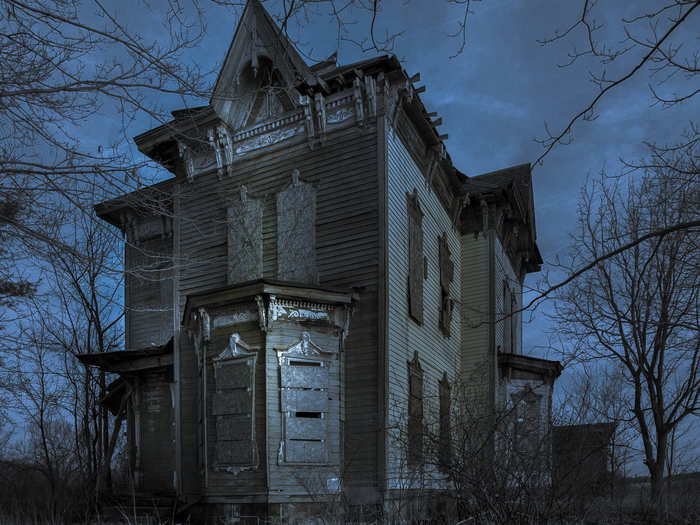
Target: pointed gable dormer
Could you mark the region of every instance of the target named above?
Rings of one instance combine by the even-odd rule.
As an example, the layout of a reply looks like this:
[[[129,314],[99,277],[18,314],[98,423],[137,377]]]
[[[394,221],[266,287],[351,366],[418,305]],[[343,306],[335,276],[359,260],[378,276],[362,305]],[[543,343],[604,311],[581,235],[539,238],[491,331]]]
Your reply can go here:
[[[299,105],[299,96],[294,86],[302,82],[313,86],[317,83],[316,76],[299,55],[258,0],[248,0],[216,82],[210,102],[218,116],[234,130],[240,129],[293,109]]]

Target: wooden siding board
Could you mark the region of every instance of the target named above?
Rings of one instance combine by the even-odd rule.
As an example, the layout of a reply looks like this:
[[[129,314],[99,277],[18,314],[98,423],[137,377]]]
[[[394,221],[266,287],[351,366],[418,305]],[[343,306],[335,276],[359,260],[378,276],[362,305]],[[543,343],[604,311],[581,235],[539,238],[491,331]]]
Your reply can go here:
[[[371,125],[361,133],[349,128],[329,134],[321,147],[313,150],[305,143],[236,163],[233,175],[218,181],[213,173],[197,176],[194,183],[182,183],[180,234],[179,250],[186,256],[179,266],[178,292],[180,312],[187,294],[197,293],[226,284],[227,257],[225,212],[228,199],[237,194],[240,184],[246,183],[249,195],[263,200],[263,277],[276,278],[276,225],[275,194],[290,183],[292,169],[299,169],[301,178],[317,187],[317,264],[321,285],[349,288],[353,286],[364,287],[360,295],[361,308],[354,316],[345,342],[347,390],[344,401],[346,448],[349,444],[356,453],[348,467],[348,483],[376,486],[377,386],[377,232],[376,172],[377,138]],[[270,464],[261,469],[262,477],[253,482],[249,472],[239,472],[238,486],[233,487],[230,474],[210,472],[207,494],[222,494],[232,490],[242,494],[246,491],[261,490],[279,481],[284,490],[301,491],[297,482],[275,473],[274,465]],[[255,436],[263,456],[276,461],[280,437],[272,437],[282,429],[281,423],[270,422],[263,442],[258,431],[266,410],[279,410],[279,391],[272,392],[267,388],[267,395],[256,396],[256,403],[263,403]],[[184,405],[198,403],[189,399],[196,393],[196,381],[183,370],[180,394],[183,401],[181,425],[197,425],[197,410],[190,410]],[[196,470],[196,462],[186,457],[185,450],[196,450],[196,431],[183,430],[183,472]],[[328,445],[328,457],[341,457],[337,441]],[[197,367],[185,354],[193,351],[189,345],[183,352],[182,367]],[[259,368],[271,357],[259,357]],[[269,481],[265,480],[267,467],[271,470]],[[216,435],[215,429],[210,427],[209,435]],[[210,459],[214,452],[210,445]]]
[[[417,349],[424,372],[425,413],[427,422],[439,416],[429,400],[438,398],[438,382],[445,371],[451,379],[459,374],[461,342],[460,318],[456,315],[451,318],[451,337],[444,337],[439,327],[441,300],[439,276],[439,236],[446,232],[450,252],[458,255],[461,251],[461,241],[437,196],[426,186],[424,176],[393,129],[387,128],[388,183],[387,236],[388,266],[387,271],[389,311],[387,334],[388,367],[387,426],[405,428],[407,413],[408,375],[407,363]],[[428,276],[424,283],[424,319],[421,327],[409,317],[406,291],[408,271],[408,219],[406,209],[406,194],[416,188],[423,213],[422,225],[424,242],[423,253],[427,260]],[[389,488],[401,483],[402,467],[405,463],[405,451],[401,445],[401,437],[395,433],[387,435],[387,481]],[[461,291],[461,260],[454,256],[455,277],[449,288],[452,297],[459,300]]]
[[[489,368],[489,285],[488,240],[482,233],[475,237],[472,233],[462,236],[462,248],[461,253],[463,286],[461,315],[462,323],[461,382],[473,405],[472,409],[476,413],[485,408],[488,392],[488,375],[483,372]]]

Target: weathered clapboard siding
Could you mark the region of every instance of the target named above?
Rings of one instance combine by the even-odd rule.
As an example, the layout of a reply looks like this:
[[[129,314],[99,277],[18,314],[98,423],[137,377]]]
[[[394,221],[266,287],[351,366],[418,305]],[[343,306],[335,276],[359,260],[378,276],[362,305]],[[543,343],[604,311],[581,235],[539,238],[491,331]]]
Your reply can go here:
[[[511,348],[507,348],[505,332],[508,324],[503,319],[506,312],[504,303],[503,290],[505,285],[515,294],[516,302],[512,309],[513,312],[520,308],[522,304],[522,288],[519,280],[516,276],[509,258],[505,252],[498,236],[494,234],[495,291],[496,303],[496,319],[501,321],[497,323],[496,330],[496,349],[501,349],[501,351],[512,353],[521,353],[522,349],[522,325],[520,321],[521,315],[517,314],[511,315],[511,321],[515,327],[515,337]]]
[[[172,238],[155,238],[137,243],[125,242],[125,258],[126,274],[125,285],[128,302],[126,310],[127,349],[136,349],[162,345],[172,337],[173,331],[171,320],[172,308]]]
[[[388,426],[405,429],[407,412],[408,376],[407,363],[417,351],[424,374],[423,393],[425,422],[437,421],[438,382],[445,371],[452,382],[458,377],[460,365],[460,317],[456,311],[451,320],[451,337],[445,337],[438,326],[441,300],[438,238],[446,232],[455,274],[450,285],[450,296],[460,301],[461,280],[460,239],[439,199],[426,185],[425,178],[398,136],[388,127],[387,134],[387,158],[388,164],[387,205],[388,251],[387,286],[389,310],[387,333],[388,368]],[[408,222],[406,196],[416,188],[422,212],[423,254],[427,260],[427,278],[424,282],[423,303],[423,324],[419,325],[408,315],[407,289],[408,267]],[[406,470],[405,445],[401,435],[394,433],[387,436],[387,473],[389,489],[406,482],[410,475]]]
[[[179,183],[180,195],[178,289],[180,313],[187,295],[226,285],[227,259],[225,207],[228,199],[238,192],[241,184],[246,184],[249,195],[263,200],[263,262],[265,278],[276,278],[276,223],[275,194],[290,184],[292,169],[299,169],[302,180],[313,183],[317,191],[316,232],[316,258],[321,285],[344,288],[361,287],[359,310],[354,315],[344,347],[346,351],[344,375],[347,381],[344,429],[345,448],[354,451],[347,461],[345,484],[369,487],[373,494],[376,486],[377,384],[377,229],[377,183],[376,132],[369,124],[361,131],[354,127],[328,134],[323,144],[311,150],[307,142],[261,155],[251,160],[243,160],[234,166],[233,176],[217,180],[216,174],[198,175],[192,183]],[[185,344],[181,355],[182,447],[183,480],[199,479],[196,454],[187,451],[197,450],[197,382],[191,344]],[[189,489],[184,492],[194,493],[199,488],[187,482]],[[271,457],[276,458],[277,448]]]
[[[139,470],[141,474],[140,489],[145,490],[164,492],[174,490],[173,483],[173,473],[175,468],[174,437],[173,397],[171,392],[170,373],[165,370],[157,370],[145,373],[139,378],[139,434],[140,438],[139,451]]]
[[[478,414],[482,408],[487,409],[490,405],[487,401],[489,378],[487,371],[493,368],[494,355],[490,347],[489,331],[490,311],[489,304],[490,298],[489,281],[489,234],[480,233],[476,234],[468,233],[461,237],[461,269],[462,273],[461,316],[462,343],[461,366],[462,386],[474,405],[473,410]]]

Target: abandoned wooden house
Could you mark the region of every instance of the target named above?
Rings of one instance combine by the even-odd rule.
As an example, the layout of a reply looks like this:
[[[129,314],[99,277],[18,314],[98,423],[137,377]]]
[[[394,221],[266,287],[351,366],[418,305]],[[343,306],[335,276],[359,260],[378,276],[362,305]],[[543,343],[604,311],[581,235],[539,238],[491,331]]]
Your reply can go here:
[[[176,497],[179,507],[209,518],[232,513],[292,517],[324,495],[343,493],[344,501],[363,509],[381,509],[415,472],[433,472],[423,430],[432,420],[439,421],[441,461],[449,461],[451,394],[466,384],[471,401],[487,413],[509,404],[543,436],[549,425],[552,386],[561,369],[559,363],[522,356],[521,286],[526,273],[539,271],[530,167],[526,164],[471,178],[454,167],[433,117],[421,102],[418,76],[409,77],[394,56],[382,56],[343,66],[332,59],[310,66],[302,60],[258,1],[248,1],[207,106],[173,111],[173,120],[134,138],[140,151],[172,172],[171,179],[95,206],[98,216],[123,231],[125,238],[126,350],[83,356],[83,362],[119,375],[104,400],[120,422],[126,420],[130,473],[136,493]]]

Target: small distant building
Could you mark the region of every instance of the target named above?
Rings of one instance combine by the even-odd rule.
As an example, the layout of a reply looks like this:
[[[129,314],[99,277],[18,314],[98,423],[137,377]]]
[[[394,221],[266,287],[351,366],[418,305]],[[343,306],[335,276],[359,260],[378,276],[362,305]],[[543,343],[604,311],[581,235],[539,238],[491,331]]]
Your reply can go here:
[[[611,423],[596,423],[553,427],[552,434],[553,487],[558,494],[567,495],[575,494],[579,498],[609,494],[612,488],[613,479],[612,458],[612,446],[617,424]]]
[[[523,440],[549,434],[552,385],[561,371],[560,363],[522,356],[522,284],[527,273],[539,271],[542,262],[536,241],[533,188],[529,164],[469,178],[454,166],[435,121],[422,102],[416,76],[408,76],[395,56],[381,56],[344,66],[330,59],[310,67],[302,60],[258,1],[247,2],[208,106],[173,111],[173,120],[134,138],[140,151],[173,173],[169,180],[95,206],[98,216],[121,230],[125,237],[126,350],[81,357],[82,362],[119,375],[104,402],[127,423],[130,475],[137,494],[173,497],[177,509],[210,521],[243,515],[273,516],[292,521],[321,500],[339,497],[366,516],[376,516],[421,472],[433,471],[422,435],[427,421],[440,421],[440,462],[450,462],[452,394],[460,387],[483,413],[494,413],[504,402],[523,407],[521,418],[535,418]],[[397,446],[397,434],[405,435],[404,447]]]

